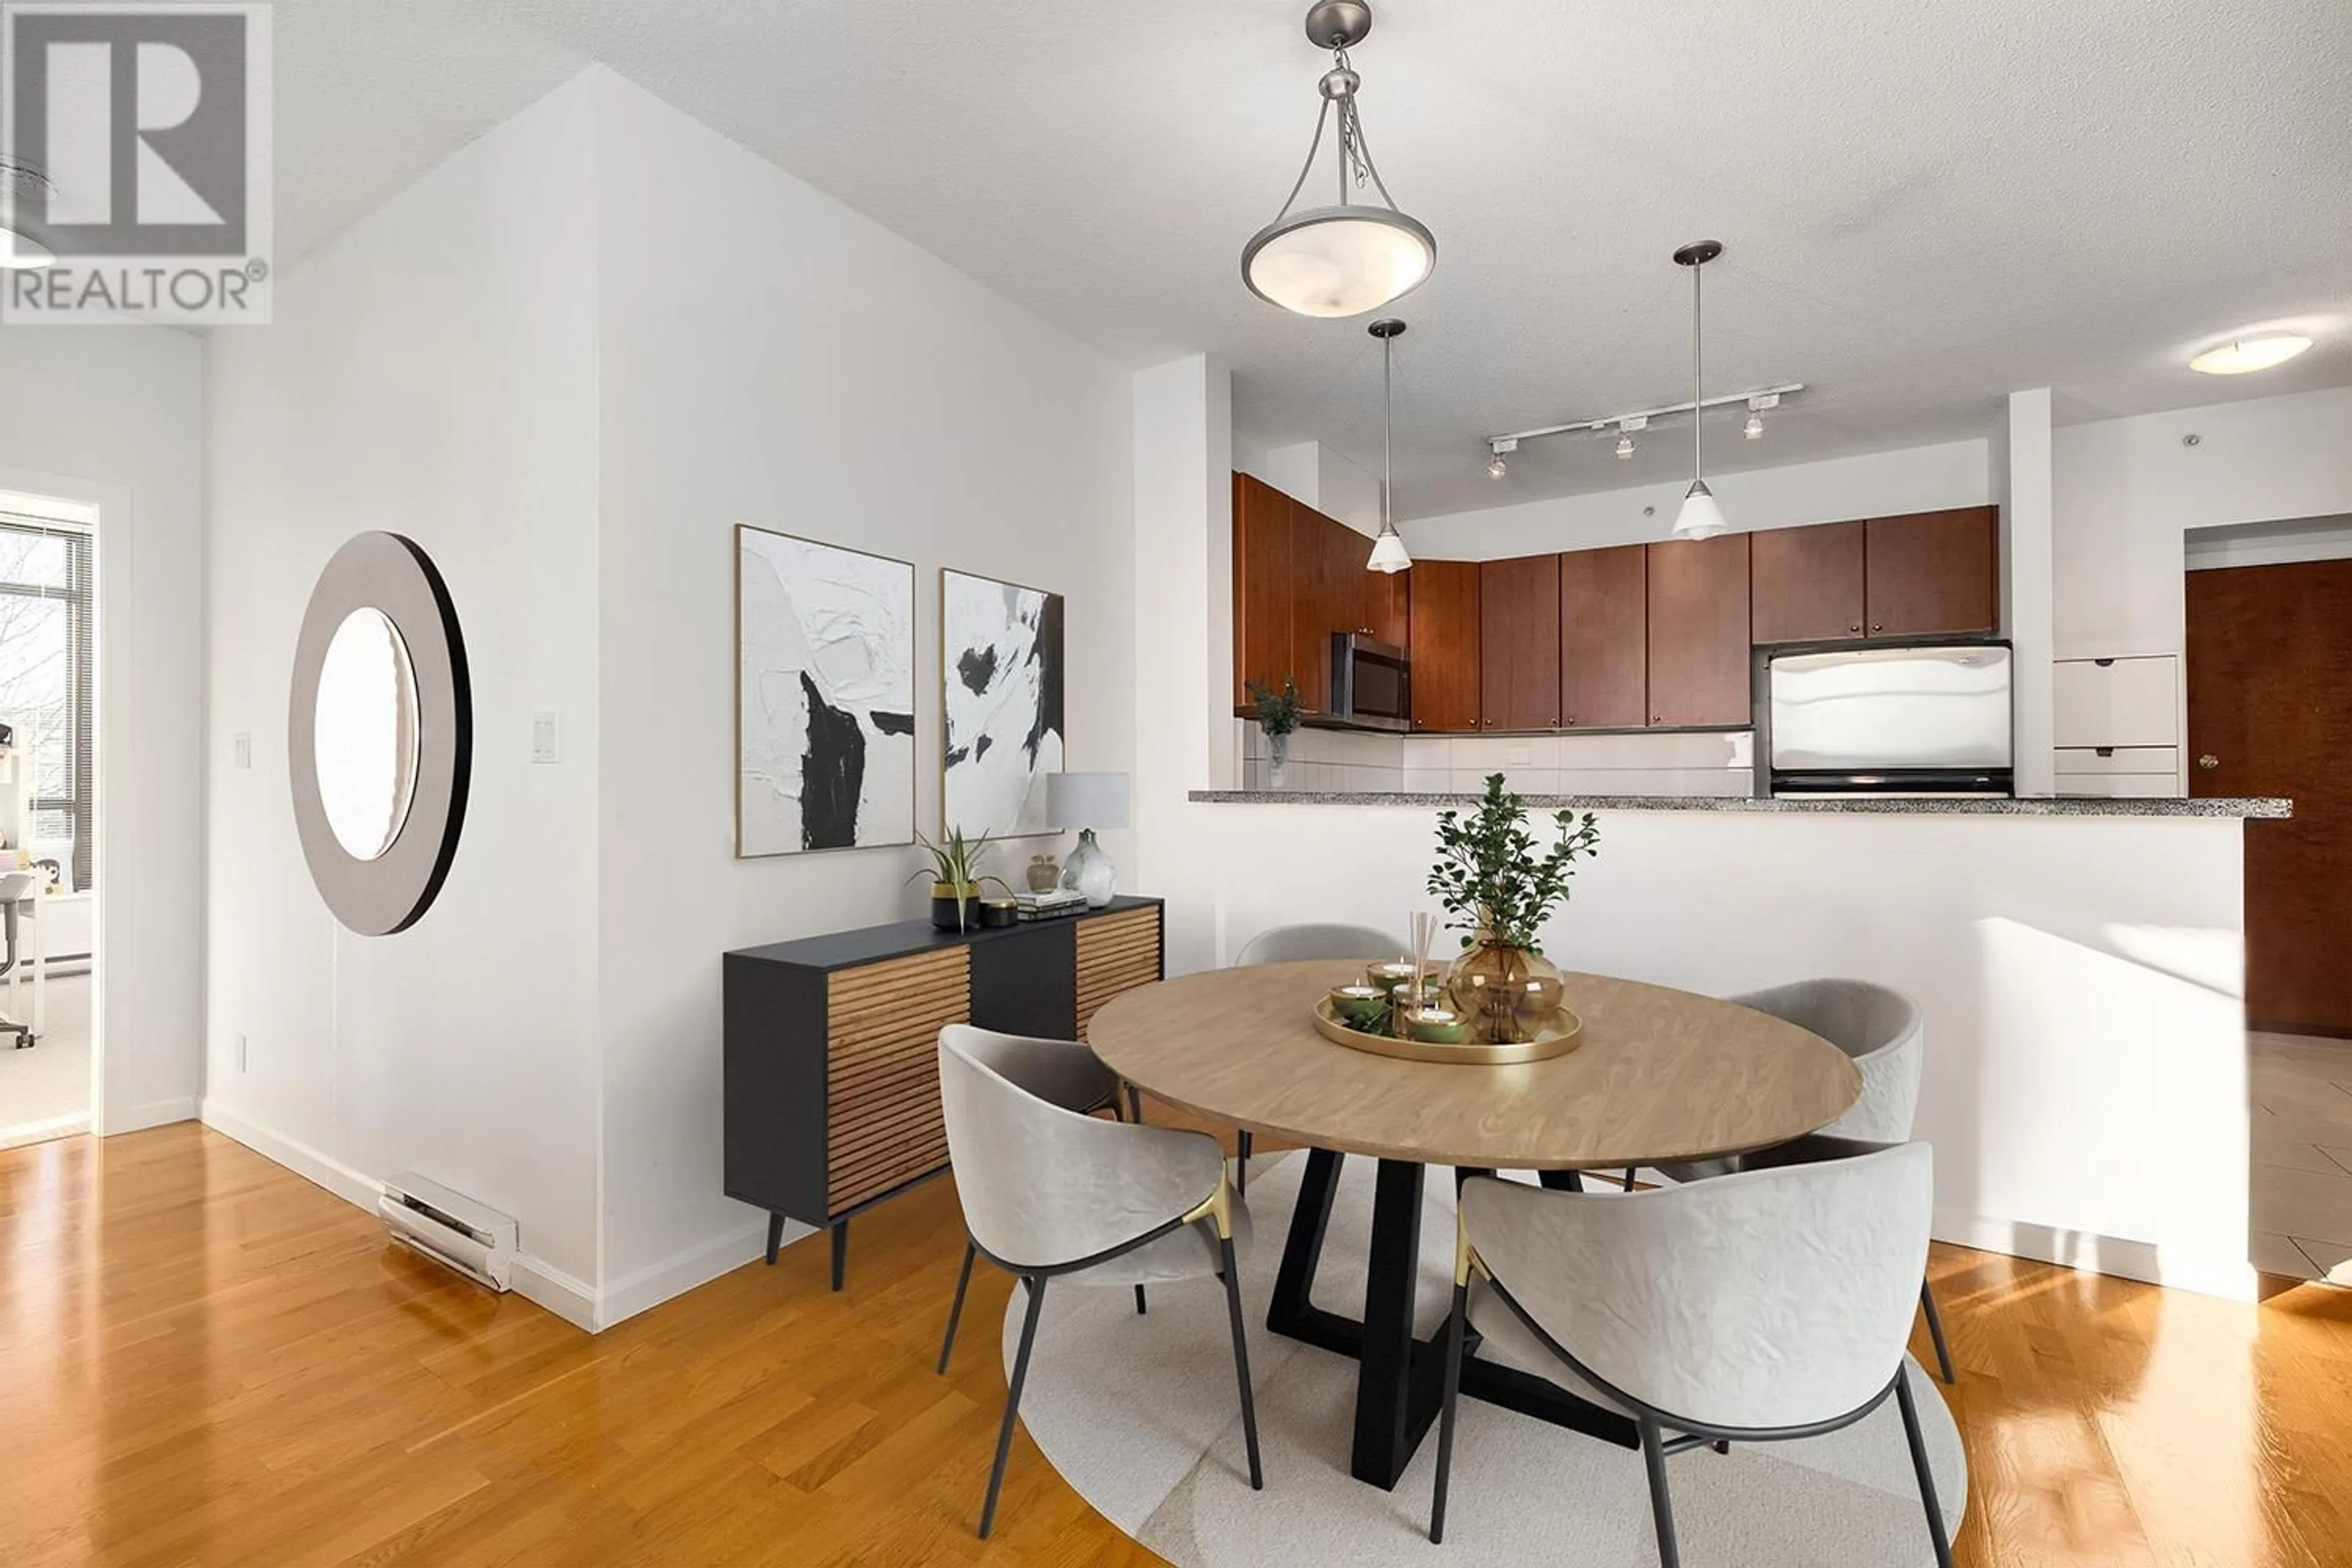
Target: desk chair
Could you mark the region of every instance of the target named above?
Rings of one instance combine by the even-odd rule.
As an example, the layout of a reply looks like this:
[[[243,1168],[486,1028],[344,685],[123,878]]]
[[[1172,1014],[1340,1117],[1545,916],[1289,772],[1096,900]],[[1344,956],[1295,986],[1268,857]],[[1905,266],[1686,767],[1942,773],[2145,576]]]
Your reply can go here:
[[[0,953],[0,979],[13,973],[19,961],[19,902],[37,895],[41,876],[36,871],[14,871],[0,875],[0,927],[5,927],[5,952]],[[0,1014],[0,1034],[15,1034],[16,1049],[33,1047],[37,1038],[30,1025]]]

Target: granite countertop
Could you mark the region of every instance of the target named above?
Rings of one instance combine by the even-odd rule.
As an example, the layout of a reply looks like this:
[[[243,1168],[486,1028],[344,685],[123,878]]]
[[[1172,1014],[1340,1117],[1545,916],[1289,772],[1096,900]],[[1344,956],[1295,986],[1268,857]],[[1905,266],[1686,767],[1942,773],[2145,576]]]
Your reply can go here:
[[[1918,797],[1817,796],[1762,798],[1745,796],[1570,795],[1524,795],[1529,809],[1680,811],[1796,814],[1963,815],[2028,816],[2180,816],[2276,819],[2291,816],[2291,802],[2284,798],[2050,796],[2015,797],[1958,796]],[[1381,792],[1234,790],[1190,792],[1193,803],[1322,805],[1394,805],[1438,807],[1475,805],[1480,797],[1474,795]]]

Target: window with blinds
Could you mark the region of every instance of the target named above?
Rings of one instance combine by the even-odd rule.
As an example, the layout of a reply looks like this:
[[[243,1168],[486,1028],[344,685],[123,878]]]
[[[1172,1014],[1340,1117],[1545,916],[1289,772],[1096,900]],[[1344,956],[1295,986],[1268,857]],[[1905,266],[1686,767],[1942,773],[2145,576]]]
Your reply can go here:
[[[0,510],[0,721],[14,731],[14,744],[31,769],[31,816],[26,843],[8,846],[58,862],[68,888],[83,890],[92,887],[94,746],[92,607],[95,591],[93,539],[89,530]]]

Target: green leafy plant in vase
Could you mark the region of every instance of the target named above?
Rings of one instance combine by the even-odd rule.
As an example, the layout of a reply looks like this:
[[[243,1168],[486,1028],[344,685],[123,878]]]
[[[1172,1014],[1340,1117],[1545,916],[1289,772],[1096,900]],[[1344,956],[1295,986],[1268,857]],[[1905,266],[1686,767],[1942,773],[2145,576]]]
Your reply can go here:
[[[1254,680],[1245,682],[1245,689],[1256,705],[1256,718],[1267,742],[1270,788],[1284,789],[1287,750],[1290,735],[1298,728],[1304,707],[1294,679],[1286,676],[1281,692],[1277,694],[1267,684]]]
[[[929,874],[932,879],[932,923],[940,930],[969,931],[977,922],[981,885],[991,882],[1009,894],[1013,889],[1000,879],[979,871],[981,858],[991,841],[985,833],[975,839],[967,839],[959,827],[950,826],[942,839],[935,842],[917,830],[918,842],[931,862],[930,868],[914,871],[908,879],[910,883]]]
[[[1523,798],[1506,790],[1504,773],[1488,775],[1484,797],[1472,814],[1448,809],[1438,815],[1438,855],[1426,886],[1449,914],[1448,928],[1464,931],[1464,952],[1448,973],[1446,988],[1453,1008],[1469,1021],[1472,1039],[1487,1043],[1515,1043],[1531,1040],[1559,1006],[1564,987],[1559,970],[1544,957],[1538,943],[1541,928],[1554,909],[1568,900],[1577,860],[1597,856],[1600,833],[1595,816],[1562,810],[1552,818],[1557,837],[1540,850]]]

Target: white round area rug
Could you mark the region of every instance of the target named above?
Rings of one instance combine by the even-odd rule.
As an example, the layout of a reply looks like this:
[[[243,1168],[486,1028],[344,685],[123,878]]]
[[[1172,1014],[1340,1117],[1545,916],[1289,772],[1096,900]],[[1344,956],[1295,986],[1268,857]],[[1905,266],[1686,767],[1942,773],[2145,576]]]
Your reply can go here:
[[[1654,1568],[1658,1560],[1641,1455],[1472,1398],[1461,1401],[1446,1542],[1433,1548],[1426,1537],[1436,1442],[1434,1426],[1393,1492],[1359,1483],[1347,1473],[1357,1363],[1265,1331],[1266,1305],[1305,1160],[1294,1153],[1253,1163],[1248,1198],[1257,1237],[1241,1270],[1266,1489],[1250,1489],[1223,1289],[1212,1279],[1151,1289],[1148,1316],[1136,1315],[1130,1290],[1049,1285],[1021,1416],[1048,1461],[1099,1512],[1177,1568],[1425,1565],[1429,1568]],[[1909,1568],[1935,1562],[1898,1414],[1891,1399],[1863,1422],[1827,1437],[1683,1453],[1666,1462],[1685,1568]],[[1314,1295],[1317,1305],[1360,1316],[1371,1217],[1373,1162],[1351,1158],[1345,1163]],[[1434,1332],[1450,1301],[1454,1226],[1451,1173],[1432,1170],[1423,1220],[1419,1331]],[[1937,1382],[1916,1364],[1907,1367],[1948,1529],[1958,1532],[1967,1489],[1962,1444]],[[1001,1342],[1009,1375],[1026,1300],[1015,1289]]]

